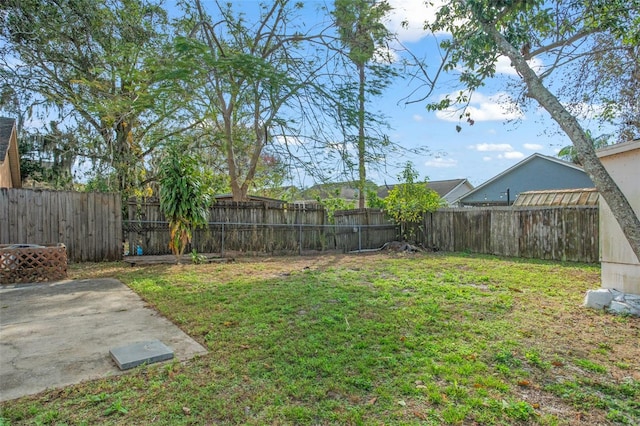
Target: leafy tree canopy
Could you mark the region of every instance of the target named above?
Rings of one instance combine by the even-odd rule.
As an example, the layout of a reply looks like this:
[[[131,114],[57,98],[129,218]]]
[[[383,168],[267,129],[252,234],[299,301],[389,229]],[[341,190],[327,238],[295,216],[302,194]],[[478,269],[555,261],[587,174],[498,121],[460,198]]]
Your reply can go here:
[[[2,24],[0,28],[0,57],[3,62],[0,74],[3,91],[3,108],[19,105],[25,119],[47,120],[51,117],[77,137],[76,155],[89,159],[100,168],[104,164],[116,173],[119,188],[125,197],[141,182],[147,159],[166,136],[179,126],[179,105],[185,94],[170,80],[159,81],[160,64],[166,57],[166,45],[169,35],[166,12],[157,3],[141,0],[8,0],[2,3]]]
[[[606,97],[627,96],[614,90],[616,86],[607,86],[614,92],[587,90],[580,92],[580,86],[575,86],[577,79],[570,77],[568,84],[558,86],[554,78],[560,69],[571,74],[572,67],[591,64],[593,68],[603,70],[604,62],[596,56],[608,52],[618,52],[636,48],[640,35],[640,5],[637,1],[611,0],[561,0],[549,1],[537,0],[517,1],[453,0],[440,7],[435,21],[426,27],[432,31],[450,34],[442,39],[440,45],[446,52],[441,69],[447,71],[460,70],[459,79],[466,89],[455,99],[446,99],[431,105],[432,109],[446,108],[455,102],[465,104],[469,102],[468,93],[482,86],[486,79],[495,75],[498,58],[503,55],[508,58],[522,80],[522,100],[533,99],[545,109],[572,141],[579,160],[612,211],[637,257],[640,259],[640,221],[628,201],[598,159],[592,141],[582,126],[571,98],[562,99],[563,87],[574,87],[568,93],[583,93],[581,102],[593,106],[601,92]],[[620,106],[632,108],[623,112],[637,111],[637,99]],[[598,48],[608,46],[599,42],[603,38],[613,42],[607,51]],[[632,67],[630,72],[637,76],[637,67]],[[638,79],[632,79],[636,88]]]

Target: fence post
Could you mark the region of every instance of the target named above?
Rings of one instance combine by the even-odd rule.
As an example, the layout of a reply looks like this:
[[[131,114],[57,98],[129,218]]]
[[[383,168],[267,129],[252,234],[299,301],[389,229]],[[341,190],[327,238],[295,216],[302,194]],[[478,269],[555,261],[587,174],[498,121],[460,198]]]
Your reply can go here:
[[[224,257],[224,246],[225,230],[224,223],[222,223],[221,236],[221,257]]]
[[[362,225],[359,225],[358,228],[358,251],[361,252],[362,250]]]
[[[299,255],[302,255],[302,224],[300,224],[299,227]]]

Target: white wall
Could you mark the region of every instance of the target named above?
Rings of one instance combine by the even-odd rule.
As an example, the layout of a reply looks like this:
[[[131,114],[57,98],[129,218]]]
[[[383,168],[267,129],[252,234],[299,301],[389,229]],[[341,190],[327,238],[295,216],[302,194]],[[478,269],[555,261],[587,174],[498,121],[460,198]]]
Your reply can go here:
[[[640,295],[640,264],[606,202],[600,196],[600,229],[601,271],[602,287],[615,289],[627,293]],[[636,214],[640,216],[640,140],[637,140],[607,147],[598,151],[598,155],[605,168],[626,196]]]

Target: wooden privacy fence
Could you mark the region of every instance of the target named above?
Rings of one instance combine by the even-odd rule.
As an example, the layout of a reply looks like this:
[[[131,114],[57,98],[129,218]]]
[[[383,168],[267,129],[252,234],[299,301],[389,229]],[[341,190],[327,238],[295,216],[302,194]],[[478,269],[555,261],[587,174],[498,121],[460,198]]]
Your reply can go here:
[[[599,261],[599,215],[597,207],[571,207],[527,208],[492,207],[488,208],[443,209],[425,215],[421,224],[414,225],[415,233],[422,244],[442,250],[460,252],[465,251],[514,257],[532,258],[549,260],[574,261],[593,263]]]
[[[138,246],[143,254],[169,254],[169,230],[156,199],[130,200],[127,206],[127,220],[123,220],[120,195],[114,194],[0,188],[0,244],[31,244],[46,245],[65,244],[69,261],[91,261],[120,260],[123,253],[123,239],[130,254],[136,254]],[[219,201],[210,208],[208,228],[195,231],[192,246],[187,249],[205,253],[243,252],[280,254],[339,250],[344,251],[379,248],[386,242],[399,238],[398,229],[382,211],[373,209],[337,211],[331,224],[323,207],[261,202],[244,203]],[[597,207],[495,208],[445,209],[425,215],[422,222],[414,225],[413,231],[419,243],[445,251],[459,252],[466,251],[516,257],[589,262],[599,262],[599,228]]]
[[[283,203],[218,201],[210,207],[207,228],[194,231],[192,243],[185,252],[195,250],[200,253],[218,253],[233,252],[278,254],[333,250],[348,251],[380,247],[387,241],[397,238],[397,228],[382,211],[367,209],[335,212],[334,223],[329,223],[325,209],[319,206],[288,205]],[[157,198],[145,198],[140,200],[130,199],[128,203],[128,218],[124,223],[125,251],[132,255],[140,254],[151,255],[170,254],[168,224],[160,209]]]
[[[68,259],[75,262],[88,261],[108,261],[122,259],[122,223],[121,202],[119,194],[109,193],[96,193],[0,188],[0,244],[28,244],[51,245],[62,243],[66,246]]]

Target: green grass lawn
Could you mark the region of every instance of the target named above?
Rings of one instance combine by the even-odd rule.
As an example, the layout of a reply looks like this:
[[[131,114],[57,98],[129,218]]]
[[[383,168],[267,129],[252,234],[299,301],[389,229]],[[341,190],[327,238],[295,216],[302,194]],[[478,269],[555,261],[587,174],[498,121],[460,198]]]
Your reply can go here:
[[[434,254],[398,255],[378,253],[369,255],[243,259],[234,264],[130,267],[119,264],[95,264],[74,266],[73,277],[118,277],[153,306],[207,348],[209,353],[184,364],[176,362],[137,368],[131,373],[3,403],[0,424],[387,424],[462,424],[466,425],[569,424],[640,424],[640,319],[613,316],[581,307],[586,289],[598,288],[600,272],[597,266],[475,256]]]

